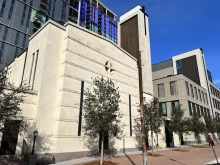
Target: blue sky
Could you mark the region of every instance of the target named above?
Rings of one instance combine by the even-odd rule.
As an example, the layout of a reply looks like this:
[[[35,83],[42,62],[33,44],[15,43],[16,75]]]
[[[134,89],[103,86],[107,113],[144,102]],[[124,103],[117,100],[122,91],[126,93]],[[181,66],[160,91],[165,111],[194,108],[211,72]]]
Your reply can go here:
[[[118,18],[123,14],[135,6],[139,4],[146,7],[146,11],[149,16],[150,31],[151,47],[152,63],[160,62],[161,61],[170,58],[175,55],[197,48],[203,48],[205,55],[207,65],[208,69],[212,72],[213,81],[220,87],[220,50],[219,52],[220,44],[220,0],[101,0],[106,6],[116,13]]]

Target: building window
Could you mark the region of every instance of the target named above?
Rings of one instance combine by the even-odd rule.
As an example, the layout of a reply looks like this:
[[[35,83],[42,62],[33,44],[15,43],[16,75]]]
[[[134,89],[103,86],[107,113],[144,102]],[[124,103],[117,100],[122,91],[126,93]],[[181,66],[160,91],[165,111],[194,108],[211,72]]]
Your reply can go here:
[[[199,89],[198,90],[200,101],[202,101],[201,93]]]
[[[28,32],[29,25],[31,17],[31,13],[32,9],[30,6],[28,13],[26,27],[26,32]],[[33,3],[33,0],[31,0],[30,4],[32,7]]]
[[[182,60],[177,60],[176,63],[177,70],[177,74],[183,74]]]
[[[205,104],[205,99],[203,91],[202,94],[203,101]]]
[[[200,105],[201,115],[204,116],[203,107],[201,106]]]
[[[6,26],[3,37],[3,41],[5,41],[7,37],[8,32],[8,28]]]
[[[197,105],[197,114],[200,118],[201,116],[201,112],[200,107],[201,106]]]
[[[205,96],[207,104],[210,104],[208,102],[208,98],[206,93],[205,92]]]
[[[53,19],[54,17],[56,4],[56,0],[54,0],[53,6],[52,17]]]
[[[193,114],[197,114],[196,109],[196,107],[195,103],[192,103]]]
[[[176,81],[172,81],[171,83],[170,81],[170,89],[171,95],[177,95],[178,91],[177,93],[177,88]]]
[[[216,108],[215,101],[214,97],[213,100],[214,108]]]
[[[8,0],[4,0],[2,4],[2,6],[0,12],[0,16],[3,17],[4,12],[6,5],[6,1]]]
[[[191,103],[192,102],[188,101],[189,114],[191,117],[192,115],[192,110]]]
[[[197,89],[198,88],[194,87],[196,99],[198,100],[198,96]]]
[[[172,101],[171,104],[173,108],[179,108],[180,104],[179,105],[179,100],[175,101]]]
[[[17,32],[15,40],[15,45],[18,45],[19,37],[20,33],[18,32]]]
[[[5,46],[5,45],[6,44],[2,43],[0,51],[0,62],[1,62],[4,50]]]
[[[194,98],[193,86],[190,84],[191,92],[192,97]]]
[[[12,0],[11,3],[11,4],[8,17],[8,26],[10,24],[12,13],[14,6],[15,0]]]
[[[189,85],[188,87],[188,82],[185,82],[187,94],[188,95],[190,96]]]
[[[162,103],[161,104],[163,112],[163,115],[166,116],[167,116],[167,109],[166,102]]]
[[[212,117],[210,115],[210,113],[209,109],[205,109],[207,110],[208,117]]]
[[[165,93],[164,84],[159,84],[158,87],[158,96],[160,97],[164,97],[165,95]]]
[[[66,2],[64,0],[63,3],[62,10],[61,21],[65,22],[65,18],[66,10]]]
[[[23,44],[22,42],[22,47],[25,48],[26,44],[27,37],[28,36],[24,35]]]
[[[22,14],[21,25],[20,24],[21,30],[23,30],[24,22],[26,14],[27,6],[28,5],[24,5],[24,9]]]

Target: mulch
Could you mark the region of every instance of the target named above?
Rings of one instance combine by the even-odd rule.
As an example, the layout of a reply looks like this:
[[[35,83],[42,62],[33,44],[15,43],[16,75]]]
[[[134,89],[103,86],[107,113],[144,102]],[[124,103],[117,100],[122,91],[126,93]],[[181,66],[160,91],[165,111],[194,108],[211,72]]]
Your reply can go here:
[[[116,165],[120,163],[116,163],[108,161],[104,161],[104,165]],[[82,164],[85,165],[99,165],[99,161],[95,161],[93,162]]]

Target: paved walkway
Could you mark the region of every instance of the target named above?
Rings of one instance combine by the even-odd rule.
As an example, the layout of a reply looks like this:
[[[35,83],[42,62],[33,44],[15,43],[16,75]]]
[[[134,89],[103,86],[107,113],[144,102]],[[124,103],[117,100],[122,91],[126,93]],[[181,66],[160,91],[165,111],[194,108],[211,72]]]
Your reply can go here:
[[[216,158],[214,156],[211,148],[205,148],[188,147],[183,149],[187,151],[185,152],[175,151],[172,149],[165,149],[161,151],[160,150],[161,157],[155,157],[149,156],[147,157],[148,161],[148,165],[204,165],[208,162],[213,163],[215,162],[211,162]],[[120,154],[116,157],[111,158],[111,161],[119,164],[120,165],[142,165],[142,157],[141,152],[135,152],[131,153],[127,153],[126,155]],[[88,158],[83,158],[85,159],[81,159],[58,163],[58,165],[83,165],[86,163],[84,162],[89,162],[94,161],[94,159]],[[215,148],[217,156],[220,157],[220,145],[216,145]],[[110,160],[108,159],[107,159],[105,160]]]

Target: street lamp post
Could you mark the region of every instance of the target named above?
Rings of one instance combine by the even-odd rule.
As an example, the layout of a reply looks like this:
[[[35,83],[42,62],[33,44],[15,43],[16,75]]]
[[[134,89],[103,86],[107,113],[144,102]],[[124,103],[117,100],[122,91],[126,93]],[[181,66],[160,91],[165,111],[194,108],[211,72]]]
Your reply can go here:
[[[34,138],[32,150],[32,155],[34,155],[34,152],[36,139],[38,135],[38,131],[36,129],[33,133]]]

